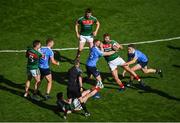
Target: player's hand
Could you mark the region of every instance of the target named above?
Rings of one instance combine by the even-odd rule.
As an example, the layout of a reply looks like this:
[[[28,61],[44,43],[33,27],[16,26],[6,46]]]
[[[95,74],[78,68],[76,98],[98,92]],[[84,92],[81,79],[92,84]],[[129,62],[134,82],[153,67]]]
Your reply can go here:
[[[80,91],[81,92],[83,92],[83,88],[81,86]]]
[[[58,61],[57,63],[58,67],[60,64]]]
[[[122,77],[125,77],[126,71],[125,69],[122,74]]]
[[[97,34],[97,32],[95,30],[93,33],[94,38]]]

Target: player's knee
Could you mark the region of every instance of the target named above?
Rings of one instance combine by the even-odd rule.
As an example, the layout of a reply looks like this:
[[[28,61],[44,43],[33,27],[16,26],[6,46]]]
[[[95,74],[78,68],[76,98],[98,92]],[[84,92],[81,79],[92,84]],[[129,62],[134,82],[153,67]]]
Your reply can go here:
[[[82,52],[83,48],[79,48],[78,51],[78,52]]]

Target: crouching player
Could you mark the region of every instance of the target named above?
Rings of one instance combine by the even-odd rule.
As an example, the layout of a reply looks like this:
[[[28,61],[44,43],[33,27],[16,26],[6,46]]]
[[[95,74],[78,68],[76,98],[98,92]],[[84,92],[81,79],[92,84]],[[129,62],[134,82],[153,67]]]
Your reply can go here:
[[[135,50],[135,46],[134,44],[130,44],[129,46],[128,44],[128,62],[124,64],[124,66],[128,66],[137,62],[137,64],[130,69],[133,71],[142,70],[144,74],[145,73],[146,74],[151,73],[155,73],[160,75],[160,77],[163,77],[162,71],[161,69],[157,69],[149,68],[147,67],[148,61],[148,59],[146,55],[140,51],[136,49]],[[134,77],[131,74],[131,78],[130,81],[127,85],[127,86],[131,86],[130,85],[132,82]],[[123,74],[124,77],[125,75],[126,71],[124,71]]]
[[[81,96],[80,98],[74,98],[70,104],[69,100],[65,100],[63,96],[63,93],[62,92],[58,93],[57,94],[57,100],[56,104],[57,102],[58,111],[63,111],[64,113],[64,119],[66,119],[68,113],[70,113],[74,111],[77,111],[83,109],[81,104],[83,103],[81,102],[86,103],[88,99],[96,94],[100,89],[99,87],[97,87],[83,91]],[[85,113],[85,116],[90,116],[90,114],[89,113]],[[81,101],[80,99],[81,98]]]

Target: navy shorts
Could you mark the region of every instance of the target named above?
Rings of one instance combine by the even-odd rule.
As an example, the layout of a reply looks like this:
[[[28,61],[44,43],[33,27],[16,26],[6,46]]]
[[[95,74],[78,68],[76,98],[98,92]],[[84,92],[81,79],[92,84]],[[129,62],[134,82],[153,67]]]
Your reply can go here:
[[[138,62],[138,65],[139,63],[141,67],[144,68],[147,66],[148,62],[149,61],[145,62]]]
[[[42,78],[43,77],[48,75],[51,74],[51,71],[48,67],[47,69],[39,68]]]
[[[86,68],[88,76],[90,76],[92,74],[95,78],[99,76],[100,74],[100,73],[97,69],[96,67],[91,67],[86,65]]]

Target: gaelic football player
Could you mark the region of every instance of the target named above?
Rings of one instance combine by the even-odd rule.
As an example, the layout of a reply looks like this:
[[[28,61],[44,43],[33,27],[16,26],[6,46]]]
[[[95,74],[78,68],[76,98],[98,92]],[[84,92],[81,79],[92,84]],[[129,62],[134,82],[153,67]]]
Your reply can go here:
[[[26,52],[27,64],[27,79],[25,87],[25,92],[24,97],[27,97],[29,95],[29,91],[30,83],[33,77],[35,80],[34,93],[32,97],[33,99],[38,100],[37,95],[36,96],[37,92],[38,86],[40,82],[40,73],[38,65],[39,67],[39,60],[42,56],[43,55],[39,52],[38,51],[38,50],[41,46],[41,44],[39,40],[35,40],[34,42],[33,40],[33,48],[29,48]]]
[[[77,111],[82,109],[82,102],[85,103],[86,103],[88,99],[96,94],[100,89],[101,88],[97,87],[91,89],[85,90],[83,91],[81,97],[81,102],[79,98],[74,98],[72,102],[70,102],[67,100],[65,100],[62,92],[57,93],[57,103],[56,101],[58,109],[59,110],[64,112],[64,118],[66,119],[67,114],[68,112],[71,113],[73,111]],[[90,113],[85,113],[86,118],[88,116],[90,116]]]
[[[86,68],[88,76],[89,79],[91,75],[93,75],[97,82],[97,86],[100,86],[98,87],[102,88],[104,87],[102,81],[100,74],[100,73],[97,68],[96,66],[97,62],[101,56],[106,56],[111,55],[115,53],[115,51],[105,52],[100,50],[101,41],[96,39],[93,41],[94,45],[90,50],[89,56],[86,63]]]
[[[105,59],[107,62],[111,71],[112,75],[116,82],[120,87],[120,90],[124,90],[125,88],[123,84],[119,78],[118,75],[118,66],[120,66],[127,71],[133,76],[134,76],[135,79],[139,81],[142,86],[144,86],[144,84],[135,72],[130,69],[129,66],[125,66],[124,63],[125,65],[125,61],[119,56],[117,52],[115,52],[115,53],[109,56],[105,56]],[[110,39],[110,34],[107,33],[103,35],[104,40],[103,44],[103,48],[105,52],[107,52],[115,50],[123,49],[122,45],[121,45],[115,41]]]
[[[86,9],[85,14],[84,16],[79,18],[76,22],[75,27],[76,35],[79,40],[79,45],[76,57],[77,58],[75,59],[80,58],[80,54],[83,49],[86,42],[88,42],[89,46],[90,49],[93,45],[93,37],[97,35],[99,28],[100,24],[96,17],[92,16],[92,13],[91,9],[87,8],[89,9]],[[93,30],[93,25],[96,24],[96,28],[94,32]],[[79,32],[79,28],[80,26],[80,30]]]
[[[162,78],[163,74],[162,76],[162,70],[158,69],[149,68],[147,67],[148,63],[148,58],[145,54],[140,51],[136,49],[134,44],[130,44],[129,46],[128,44],[128,62],[123,65],[127,66],[126,65],[130,66],[129,65],[137,63],[137,64],[130,69],[133,71],[141,70],[146,74],[151,73],[155,73],[160,75]],[[128,84],[129,87],[132,82],[134,77],[132,75],[130,81]],[[123,75],[124,77],[125,72],[124,70]]]
[[[50,97],[50,93],[52,86],[52,76],[49,64],[50,64],[50,62],[55,65],[59,65],[59,62],[54,59],[54,54],[51,48],[54,46],[54,42],[53,39],[47,39],[46,41],[46,45],[45,47],[41,47],[40,50],[40,52],[44,55],[42,56],[44,57],[40,58],[39,67],[41,75],[41,81],[45,76],[45,78],[47,81],[47,87],[45,96],[44,96],[46,100],[52,98]]]

